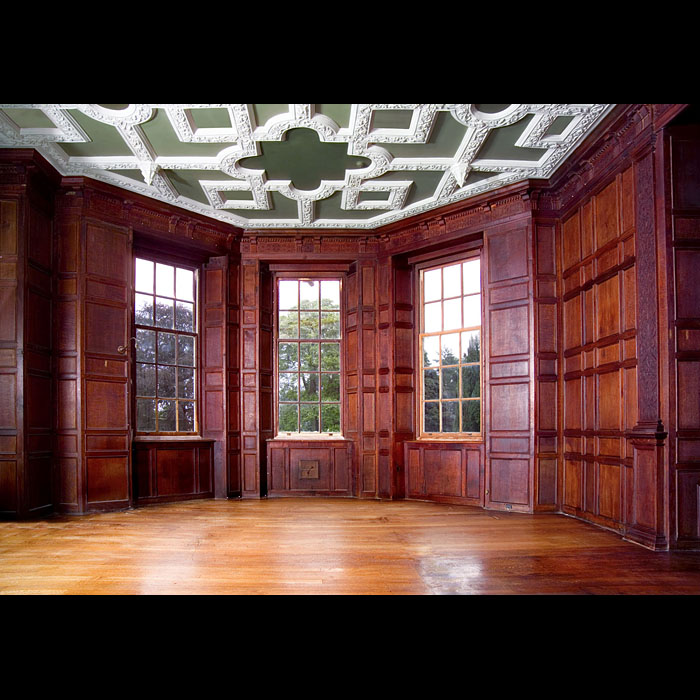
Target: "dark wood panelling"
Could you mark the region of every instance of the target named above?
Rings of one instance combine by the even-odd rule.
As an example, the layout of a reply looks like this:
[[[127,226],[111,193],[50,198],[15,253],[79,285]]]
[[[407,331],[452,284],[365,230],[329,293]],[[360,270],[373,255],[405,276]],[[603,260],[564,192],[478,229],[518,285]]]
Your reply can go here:
[[[482,350],[484,357],[484,432],[486,437],[485,452],[485,506],[494,509],[530,510],[535,507],[534,384],[535,360],[533,304],[535,280],[531,252],[537,244],[529,217],[519,221],[485,231],[485,255],[482,259],[484,287],[484,344]],[[545,247],[548,243],[541,239],[539,244]]]
[[[669,421],[670,498],[669,502],[672,546],[680,548],[700,548],[700,298],[698,280],[700,265],[700,212],[698,155],[700,151],[700,126],[695,126],[671,127],[663,146],[670,162],[667,200],[670,200],[670,222],[671,234],[667,239],[669,281],[669,393],[670,415],[676,419]]]
[[[50,194],[52,186],[33,165],[8,165],[0,175],[0,398],[0,515],[6,517],[25,517],[49,512],[53,509],[52,466],[53,415],[52,410],[52,283],[53,265],[52,238],[53,214]]]
[[[219,499],[228,496],[227,475],[228,454],[226,417],[227,413],[226,368],[227,339],[228,269],[228,256],[223,256],[212,257],[202,269],[201,278],[200,360],[201,366],[200,376],[201,398],[199,412],[201,424],[201,436],[213,440],[212,454],[213,464],[214,493]]]
[[[483,465],[484,446],[480,443],[472,443],[413,441],[404,441],[405,489],[405,498],[472,505],[484,505],[482,496],[484,472]]]
[[[139,505],[162,502],[214,497],[214,440],[206,439],[187,439],[179,438],[175,440],[156,440],[140,439],[134,442],[134,502]]]
[[[276,438],[267,442],[267,473],[268,495],[272,497],[308,495],[309,496],[329,496],[348,497],[352,496],[352,471],[354,448],[354,441],[346,439],[337,439],[307,440],[299,438],[289,439]]]

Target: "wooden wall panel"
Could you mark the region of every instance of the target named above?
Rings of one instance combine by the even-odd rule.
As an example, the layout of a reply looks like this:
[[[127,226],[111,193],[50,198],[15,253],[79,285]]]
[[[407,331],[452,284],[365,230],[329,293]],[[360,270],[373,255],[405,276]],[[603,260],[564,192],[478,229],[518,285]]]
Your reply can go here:
[[[669,204],[671,233],[667,246],[669,279],[669,364],[671,369],[669,380],[669,400],[670,406],[669,437],[670,495],[671,547],[690,549],[700,549],[700,294],[698,282],[700,267],[700,199],[697,194],[700,183],[700,172],[697,167],[700,150],[700,126],[678,127],[670,128],[665,141],[666,162],[670,162],[667,200]]]
[[[0,515],[6,517],[26,517],[50,512],[53,507],[52,479],[53,437],[52,404],[52,280],[53,270],[51,185],[33,167],[9,166],[0,174],[0,398]],[[13,179],[22,186],[10,185]]]
[[[405,474],[405,498],[471,505],[483,505],[483,464],[484,448],[483,443],[446,443],[408,440],[403,443]]]
[[[535,286],[537,282],[533,262],[539,249],[542,256],[543,282],[552,281],[554,260],[552,256],[553,236],[544,230],[534,236],[531,220],[527,219],[485,231],[484,284],[485,319],[484,326],[484,431],[486,439],[485,452],[485,504],[487,508],[532,511],[535,506],[535,381]],[[541,329],[551,345],[553,328],[546,331],[546,315]]]
[[[627,438],[637,422],[637,272],[634,252],[637,233],[636,216],[635,166],[630,166],[610,179],[566,217],[561,226],[561,260],[563,341],[561,351],[564,368],[562,387],[563,419],[563,483],[560,490],[562,511],[625,533],[630,527],[626,513],[633,512],[633,503],[624,502],[635,497],[625,486],[635,483],[633,447]]]

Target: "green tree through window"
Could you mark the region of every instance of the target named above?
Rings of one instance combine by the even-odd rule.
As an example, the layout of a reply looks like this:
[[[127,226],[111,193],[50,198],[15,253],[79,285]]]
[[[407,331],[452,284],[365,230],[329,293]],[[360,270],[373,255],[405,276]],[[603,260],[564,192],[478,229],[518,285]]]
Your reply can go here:
[[[421,433],[427,435],[472,436],[481,434],[481,290],[479,257],[424,270],[421,274],[421,332],[419,338],[421,363]]]
[[[278,283],[277,365],[278,433],[341,433],[341,355],[340,280],[280,279]]]

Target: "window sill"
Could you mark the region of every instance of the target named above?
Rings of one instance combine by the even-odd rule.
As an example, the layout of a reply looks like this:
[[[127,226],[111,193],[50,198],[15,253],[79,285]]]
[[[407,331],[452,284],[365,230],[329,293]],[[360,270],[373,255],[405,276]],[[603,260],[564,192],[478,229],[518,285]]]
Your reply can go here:
[[[197,435],[155,435],[153,436],[139,435],[134,437],[133,438],[133,442],[145,443],[176,442],[215,442],[214,438],[207,438]]]
[[[315,434],[303,434],[285,435],[281,434],[267,440],[267,442],[306,441],[330,442],[334,441],[339,442],[350,442],[348,438],[341,435]]]
[[[483,444],[485,441],[483,436],[475,437],[448,438],[444,437],[432,437],[422,436],[412,440],[408,440],[405,442],[418,443],[441,443],[454,444],[467,443],[472,444],[474,443],[479,444]]]

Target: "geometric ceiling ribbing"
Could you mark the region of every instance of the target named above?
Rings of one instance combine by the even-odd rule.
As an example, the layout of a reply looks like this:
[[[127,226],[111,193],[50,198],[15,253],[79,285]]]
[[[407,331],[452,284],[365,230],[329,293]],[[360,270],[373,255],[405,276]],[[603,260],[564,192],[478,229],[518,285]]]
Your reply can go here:
[[[606,104],[13,104],[0,105],[0,147],[34,147],[63,175],[91,177],[247,229],[309,229],[320,228],[371,229],[525,179],[548,178],[580,142],[615,106]]]

